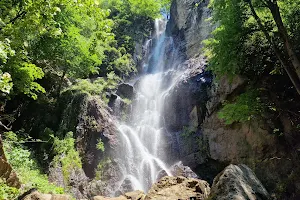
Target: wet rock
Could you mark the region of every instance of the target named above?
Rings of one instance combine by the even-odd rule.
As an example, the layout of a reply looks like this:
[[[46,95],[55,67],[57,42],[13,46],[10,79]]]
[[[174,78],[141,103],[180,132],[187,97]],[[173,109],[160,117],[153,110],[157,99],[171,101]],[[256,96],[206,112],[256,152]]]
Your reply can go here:
[[[210,192],[210,188],[208,183],[206,181],[190,178],[180,177],[170,177],[168,176],[163,178],[158,182],[152,186],[145,198],[145,200],[158,199],[164,200],[177,199],[196,199],[200,200],[205,199],[207,198]]]
[[[134,96],[134,89],[132,85],[125,83],[119,85],[116,93],[122,98],[132,99]]]
[[[194,172],[193,172],[191,168],[187,166],[184,166],[182,162],[181,161],[172,166],[170,170],[171,170],[171,173],[175,176],[182,176],[188,178],[199,178],[197,174]]]
[[[180,66],[184,71],[183,75],[179,78],[166,95],[165,98],[166,103],[163,110],[163,116],[165,121],[165,125],[169,131],[175,132],[181,130],[185,126],[194,126],[193,118],[197,118],[196,124],[198,125],[202,122],[204,118],[206,113],[206,109],[205,105],[208,100],[208,89],[210,88],[212,80],[212,75],[208,72],[204,72],[206,65],[204,57],[200,57],[191,61],[187,61]],[[197,116],[192,116],[193,109]]]
[[[210,196],[212,200],[226,200],[230,199],[235,200],[267,200],[271,198],[268,193],[264,187],[250,168],[245,165],[230,165],[215,178],[211,190]]]
[[[197,174],[194,172],[193,172],[191,168],[187,166],[184,166],[182,162],[181,161],[177,163],[170,167],[170,169],[169,169],[173,176],[182,176],[186,178],[199,178]],[[164,177],[168,175],[165,170],[161,170],[158,175],[157,180],[159,180]]]
[[[118,192],[120,193],[118,194],[123,194],[128,192],[133,191],[133,186],[131,181],[127,178],[122,182],[122,183],[120,187]]]

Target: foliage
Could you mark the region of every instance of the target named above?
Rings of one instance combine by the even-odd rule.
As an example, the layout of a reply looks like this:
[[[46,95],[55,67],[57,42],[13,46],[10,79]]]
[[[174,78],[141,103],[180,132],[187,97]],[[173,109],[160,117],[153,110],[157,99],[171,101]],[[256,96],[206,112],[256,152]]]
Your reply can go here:
[[[23,144],[25,141],[17,137],[16,133],[10,132],[4,133],[5,138],[4,143],[4,147],[8,161],[12,166],[15,171],[16,171],[21,182],[25,185],[18,191],[9,188],[3,189],[7,195],[16,195],[16,193],[20,194],[34,187],[43,193],[47,193],[51,192],[60,194],[64,192],[63,188],[56,186],[48,181],[48,177],[41,172],[35,159],[32,158],[32,154]]]
[[[109,72],[111,73],[108,73],[106,78],[102,77],[97,78],[97,79],[92,82],[92,81],[88,79],[78,80],[76,84],[66,89],[67,90],[76,90],[81,92],[85,92],[91,95],[100,95],[102,98],[104,102],[108,103],[108,100],[106,96],[106,92],[110,91],[116,88],[121,79],[117,76],[116,76],[114,72]]]
[[[97,149],[102,151],[103,153],[105,151],[105,147],[103,141],[101,139],[101,138],[97,140],[97,144],[96,147]]]
[[[94,81],[93,82],[88,79],[78,80],[76,84],[69,88],[67,89],[70,90],[77,90],[86,92],[92,95],[98,95],[109,90],[115,89],[117,85],[120,80],[120,78],[113,73],[115,72],[112,72],[108,74],[106,79],[102,77],[98,78]]]
[[[9,94],[12,88],[12,84],[13,85],[11,81],[12,81],[11,76],[9,73],[5,72],[6,73],[1,73],[1,70],[0,73],[0,91],[5,94]]]
[[[261,28],[253,16],[247,1],[241,0],[234,0],[230,1],[222,0],[214,0],[209,4],[213,10],[213,23],[219,26],[213,31],[213,38],[204,41],[206,54],[209,59],[210,69],[219,77],[225,75],[232,77],[238,74],[250,77],[259,76],[265,74],[282,74],[283,70],[276,56],[271,44],[267,39]],[[272,40],[281,51],[283,51],[283,45],[280,39],[280,34],[270,11],[262,1],[252,0],[252,2],[256,11]],[[291,13],[293,13],[293,18],[297,20],[300,16],[298,10],[294,5],[300,2],[298,1],[278,1],[283,20],[288,28],[293,42],[299,42],[299,32],[300,28],[299,21],[291,20]]]
[[[75,169],[81,169],[82,165],[80,157],[78,152],[76,151],[75,146],[75,139],[73,138],[73,134],[72,132],[68,132],[63,140],[60,139],[56,137],[53,137],[54,139],[53,149],[55,156],[53,160],[55,165],[61,165],[64,178],[65,181],[68,182],[70,174],[70,170]]]
[[[223,108],[219,111],[218,116],[221,119],[225,120],[225,124],[229,125],[235,122],[245,122],[250,120],[256,116],[263,112],[263,105],[261,101],[260,102],[259,94],[257,90],[250,90],[246,92],[237,97],[237,99],[232,103],[225,103]]]
[[[45,73],[56,74],[60,79],[55,87],[60,91],[65,77],[72,78],[87,78],[92,74],[99,73],[106,74],[113,71],[121,75],[126,75],[135,70],[134,62],[130,54],[127,53],[125,49],[118,46],[112,29],[115,24],[113,20],[108,18],[111,12],[107,9],[103,9],[97,1],[89,0],[82,1],[56,0],[52,1],[34,0],[28,0],[17,2],[10,0],[5,0],[0,3],[1,12],[0,15],[1,22],[0,31],[0,71],[9,73],[12,78],[14,94],[25,94],[33,99],[37,99],[38,95],[46,92],[43,86],[39,83],[38,79],[42,79],[45,75]],[[140,12],[138,7],[135,12]]]
[[[132,102],[133,101],[127,98],[122,98],[122,100],[126,105],[130,105]]]
[[[134,41],[141,41],[151,33],[153,25],[153,19],[161,17],[161,12],[168,13],[170,8],[170,0],[150,0],[146,1],[142,0],[101,0],[100,3],[103,7],[111,10],[110,17],[114,21],[113,32],[115,33],[118,47],[125,48],[129,54],[133,54],[135,46],[134,45]]]
[[[0,180],[0,200],[12,199],[16,199],[19,195],[19,193],[18,189],[17,189],[13,187],[7,186],[3,180],[1,178]]]

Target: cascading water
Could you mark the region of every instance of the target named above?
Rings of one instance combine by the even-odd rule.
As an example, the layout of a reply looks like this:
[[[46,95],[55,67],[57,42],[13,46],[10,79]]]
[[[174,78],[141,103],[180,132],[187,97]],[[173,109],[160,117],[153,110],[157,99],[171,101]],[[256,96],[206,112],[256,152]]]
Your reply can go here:
[[[132,119],[128,123],[121,122],[118,126],[120,134],[121,148],[119,158],[121,160],[123,179],[121,183],[129,180],[133,190],[142,190],[146,192],[155,181],[156,183],[160,170],[169,175],[173,175],[169,171],[167,166],[164,161],[165,156],[162,147],[164,130],[162,113],[164,104],[164,97],[170,87],[171,87],[172,81],[166,81],[166,75],[170,69],[166,64],[170,65],[172,59],[165,57],[171,57],[169,52],[173,53],[175,51],[172,47],[172,38],[166,37],[165,30],[166,24],[166,20],[155,20],[155,36],[150,42],[150,40],[145,44],[149,47],[149,43],[152,43],[152,50],[146,50],[149,54],[148,58],[145,62],[144,68],[145,74],[140,77],[136,84],[136,97],[133,103]]]

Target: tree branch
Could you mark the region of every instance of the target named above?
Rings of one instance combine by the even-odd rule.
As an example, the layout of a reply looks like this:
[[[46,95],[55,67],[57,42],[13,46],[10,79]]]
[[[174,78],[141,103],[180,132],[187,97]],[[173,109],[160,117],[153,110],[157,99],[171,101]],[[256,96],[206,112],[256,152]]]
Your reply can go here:
[[[13,18],[4,26],[0,28],[0,31],[3,31],[1,30],[7,26],[7,24],[14,24],[15,22],[16,21],[21,18],[25,15],[26,15],[27,12],[25,11],[19,11],[17,15]]]
[[[12,127],[9,127],[5,125],[0,121],[0,126],[2,126],[5,130],[10,131],[11,131]]]

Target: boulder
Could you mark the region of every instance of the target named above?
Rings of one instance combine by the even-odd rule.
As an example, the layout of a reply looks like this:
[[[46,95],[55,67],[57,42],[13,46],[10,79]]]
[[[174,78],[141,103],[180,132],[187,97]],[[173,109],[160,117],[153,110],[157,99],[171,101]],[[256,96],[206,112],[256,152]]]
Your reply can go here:
[[[132,85],[125,83],[123,83],[119,85],[116,93],[122,98],[132,99],[134,96],[134,89]]]
[[[112,198],[100,196],[96,196],[92,199],[95,200],[127,200],[127,198],[123,196],[116,197]]]
[[[190,167],[186,166],[185,167],[181,161],[177,163],[172,166],[170,170],[171,170],[171,173],[175,176],[182,176],[186,178],[199,178],[197,174],[193,171],[192,170]]]
[[[181,161],[177,163],[170,167],[170,171],[173,176],[182,176],[186,178],[199,178],[197,174],[194,172],[193,172],[191,168],[187,166],[184,166],[182,162]],[[164,177],[167,176],[168,176],[165,170],[161,170],[158,175],[157,180],[159,180]]]
[[[145,198],[145,200],[151,200],[158,199],[163,200],[178,199],[197,199],[199,200],[206,199],[210,193],[210,189],[209,184],[205,181],[192,178],[186,178],[181,176],[177,177],[171,177],[167,176],[163,178],[158,182],[152,186]]]
[[[138,200],[143,200],[145,197],[145,193],[142,191],[137,190],[138,191],[129,192],[124,194],[126,195],[124,195],[127,199]]]
[[[214,180],[211,190],[210,198],[213,200],[267,200],[271,198],[267,191],[264,187],[250,168],[245,165],[229,165],[225,170],[218,175]]]
[[[128,192],[133,191],[133,187],[132,183],[130,179],[126,178],[122,183],[117,192],[117,194],[121,194],[120,195]]]
[[[35,191],[27,195],[23,198],[20,199],[23,200],[70,200],[72,199],[71,196],[67,195],[59,194],[43,194],[37,191]]]

